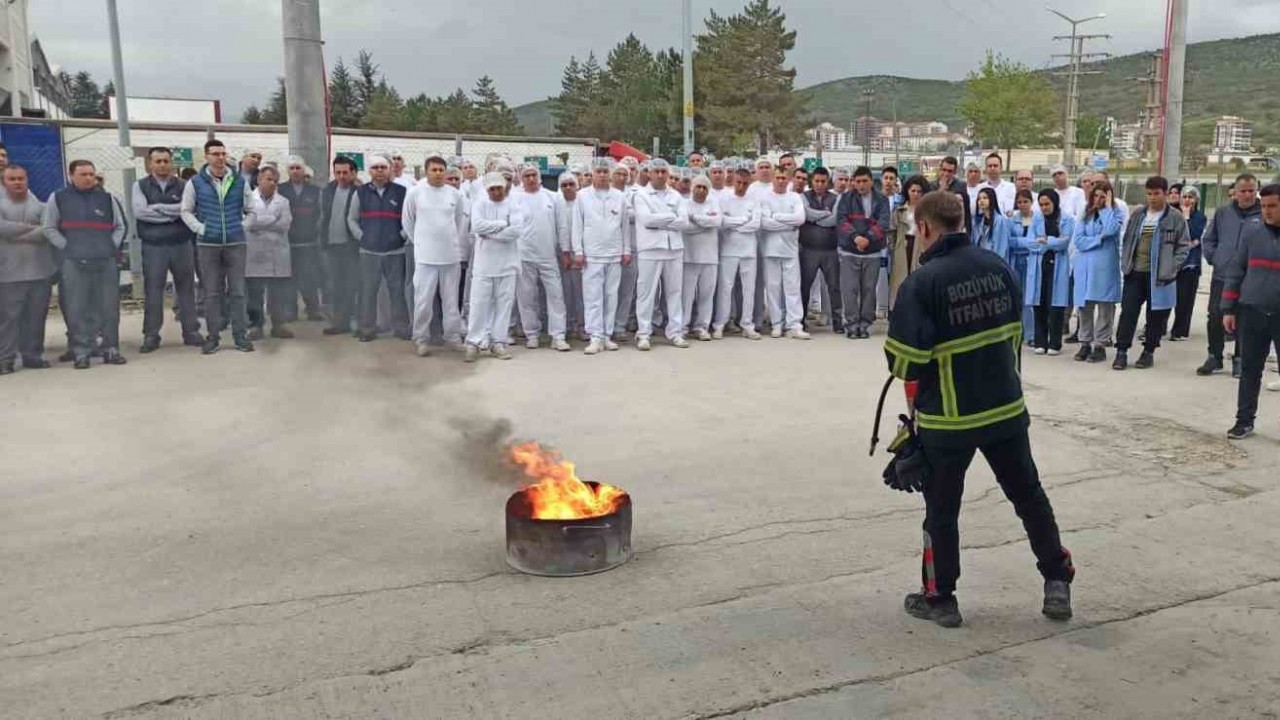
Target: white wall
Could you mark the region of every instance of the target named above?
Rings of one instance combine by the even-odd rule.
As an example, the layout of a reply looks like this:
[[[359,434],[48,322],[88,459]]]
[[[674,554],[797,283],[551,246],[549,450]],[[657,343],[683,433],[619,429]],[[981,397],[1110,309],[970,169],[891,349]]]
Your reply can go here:
[[[216,109],[216,101],[205,99],[180,99],[137,97],[129,97],[127,101],[130,121],[137,122],[211,123],[217,122]],[[109,118],[118,118],[116,97],[109,97]]]

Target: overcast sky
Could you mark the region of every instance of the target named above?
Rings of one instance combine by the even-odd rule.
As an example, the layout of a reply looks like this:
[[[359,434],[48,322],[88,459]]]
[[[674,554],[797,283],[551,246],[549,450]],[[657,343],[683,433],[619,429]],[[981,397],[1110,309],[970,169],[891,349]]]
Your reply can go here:
[[[340,56],[350,61],[361,48],[369,48],[392,84],[406,96],[422,92],[437,96],[460,86],[469,89],[480,75],[489,74],[513,106],[558,94],[561,72],[571,54],[583,58],[592,50],[602,57],[630,31],[654,49],[680,43],[679,0],[604,3],[586,0],[321,0],[326,62],[331,66]],[[799,38],[789,60],[798,71],[797,88],[853,75],[886,74],[957,80],[979,63],[987,47],[1038,68],[1050,64],[1050,54],[1065,51],[1065,44],[1050,41],[1069,27],[1035,0],[853,0],[779,0]],[[216,98],[223,100],[225,116],[234,120],[249,103],[263,103],[282,71],[281,4],[275,0],[160,1],[119,0],[127,85],[130,95]],[[50,62],[72,71],[87,69],[103,84],[111,72],[105,3],[100,0],[30,0],[31,30],[42,41]],[[1163,42],[1165,0],[1053,0],[1061,10],[1079,17],[1105,12],[1108,18],[1083,25],[1088,31],[1113,35],[1088,49],[1124,54],[1157,47]],[[1279,0],[1197,0],[1191,3],[1189,38],[1192,42],[1280,31]],[[696,28],[711,9],[727,14],[742,8],[745,0],[693,0]]]

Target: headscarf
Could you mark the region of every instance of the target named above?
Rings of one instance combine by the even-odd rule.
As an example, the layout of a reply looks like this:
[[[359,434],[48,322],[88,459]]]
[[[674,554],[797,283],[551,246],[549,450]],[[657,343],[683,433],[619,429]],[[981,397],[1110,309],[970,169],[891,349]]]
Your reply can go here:
[[[1052,213],[1044,216],[1046,232],[1047,237],[1060,237],[1060,223],[1061,215],[1060,198],[1059,194],[1055,189],[1047,188],[1039,192],[1038,198],[1043,198],[1047,197],[1051,202],[1054,208]]]

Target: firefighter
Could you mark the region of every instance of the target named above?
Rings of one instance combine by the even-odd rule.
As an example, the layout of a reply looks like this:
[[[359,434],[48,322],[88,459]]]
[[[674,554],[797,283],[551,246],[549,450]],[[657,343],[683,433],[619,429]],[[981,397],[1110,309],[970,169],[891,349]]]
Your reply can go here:
[[[1029,421],[1019,378],[1019,348],[1022,338],[1020,282],[1001,258],[973,246],[964,230],[964,207],[955,192],[933,191],[915,209],[916,236],[924,249],[920,267],[901,284],[884,347],[892,374],[916,387],[912,409],[916,429],[914,478],[901,478],[909,486],[923,491],[926,508],[921,592],[905,596],[905,609],[910,615],[948,627],[960,626],[962,619],[954,593],[960,573],[958,519],[966,472],[976,451],[981,451],[1022,521],[1045,582],[1042,613],[1055,620],[1071,618],[1070,583],[1075,573],[1069,552],[1062,546],[1052,507],[1041,485],[1029,444]],[[903,472],[902,453],[895,462]]]

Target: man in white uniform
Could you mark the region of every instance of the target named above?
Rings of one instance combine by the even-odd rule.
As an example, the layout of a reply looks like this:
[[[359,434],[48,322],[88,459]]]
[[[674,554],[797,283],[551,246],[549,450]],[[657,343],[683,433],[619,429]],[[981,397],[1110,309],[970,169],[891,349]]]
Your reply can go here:
[[[442,317],[442,329],[446,342],[458,346],[462,341],[462,326],[458,304],[459,288],[462,278],[460,248],[464,246],[467,229],[466,200],[460,192],[445,182],[446,164],[442,157],[432,155],[425,163],[426,179],[407,192],[402,222],[405,235],[412,241],[414,262],[413,287],[414,291],[413,334],[417,353],[421,358],[429,355],[430,329],[434,315],[434,304],[438,296]]]
[[[1077,220],[1082,219],[1088,207],[1084,189],[1070,185],[1066,168],[1060,164],[1051,168],[1051,172],[1054,188],[1059,193],[1061,214]]]
[[[798,234],[800,226],[805,222],[806,214],[803,199],[789,188],[790,178],[780,167],[774,174],[771,192],[760,201],[762,248],[766,276],[765,293],[772,324],[772,337],[781,338],[785,327],[789,338],[807,340],[811,336],[803,329],[804,313],[801,305]]]
[[[710,341],[713,337],[709,331],[719,265],[719,229],[722,225],[722,216],[717,200],[711,197],[712,182],[706,175],[699,175],[692,179],[690,199],[686,202],[688,225],[684,231],[683,300],[683,318],[687,328],[701,341]]]
[[[634,262],[622,267],[619,291],[617,313],[615,320],[615,339],[621,339],[623,332],[637,326],[635,318],[635,308],[638,271],[638,263]],[[647,187],[648,175],[648,161],[642,164],[637,164],[628,184],[622,189],[626,203],[626,221],[623,230],[627,245],[635,250],[635,229],[634,196]],[[639,182],[643,174],[644,183]]]
[[[398,151],[394,151],[390,157],[392,164],[392,180],[393,182],[406,188],[406,190],[411,189],[418,183],[412,171],[408,170],[402,153]]]
[[[521,258],[521,270],[517,284],[517,302],[528,349],[538,349],[542,325],[540,317],[539,286],[546,297],[548,331],[553,349],[564,353],[571,349],[566,340],[566,314],[563,288],[560,277],[559,258],[562,252],[559,231],[561,226],[560,205],[555,195],[541,186],[540,167],[534,164],[525,164],[520,171],[521,188],[513,192],[510,200],[516,207],[524,221],[523,232],[518,244]]]
[[[649,351],[654,306],[660,280],[666,302],[666,335],[674,347],[687,348],[688,344],[682,333],[683,231],[688,221],[684,200],[668,186],[670,167],[665,160],[655,159],[650,162],[650,185],[634,196],[636,223],[636,248],[639,260],[638,267],[636,314],[638,323],[637,346],[641,351]]]
[[[618,293],[623,267],[632,264],[634,249],[628,240],[627,227],[627,200],[623,191],[610,186],[611,170],[606,159],[593,163],[591,187],[580,193],[574,205],[571,236],[575,264],[583,270],[583,290],[587,330],[591,338],[584,354],[595,355],[603,350],[614,351],[619,347],[611,338],[618,313]]]
[[[758,232],[760,228],[759,204],[748,194],[753,179],[750,170],[741,167],[734,171],[733,189],[719,199],[722,216],[720,263],[712,336],[716,339],[722,339],[732,310],[735,284],[740,283],[742,287],[754,287],[756,282],[758,246]],[[753,308],[749,305],[741,307],[740,324],[745,338],[753,340],[761,339],[760,334],[755,330]]]
[[[1003,161],[999,153],[991,153],[986,157],[985,162],[986,181],[979,187],[987,187],[993,189],[997,196],[998,206],[997,213],[1007,213],[1016,209],[1016,186],[1012,183],[1005,180],[1002,175]]]
[[[518,242],[523,232],[523,222],[515,205],[507,199],[507,181],[499,172],[485,174],[483,181],[486,193],[473,204],[471,227],[476,236],[472,265],[472,285],[465,362],[476,362],[482,345],[489,345],[493,356],[504,360],[512,358],[508,349],[510,320],[517,278],[521,263]]]
[[[557,179],[559,190],[557,198],[559,204],[558,217],[560,225],[558,232],[561,254],[561,280],[564,291],[567,327],[566,331],[569,336],[577,335],[584,340],[591,340],[585,329],[585,311],[582,290],[582,269],[574,263],[571,242],[571,236],[573,213],[579,188],[576,176],[569,172],[562,172]]]

